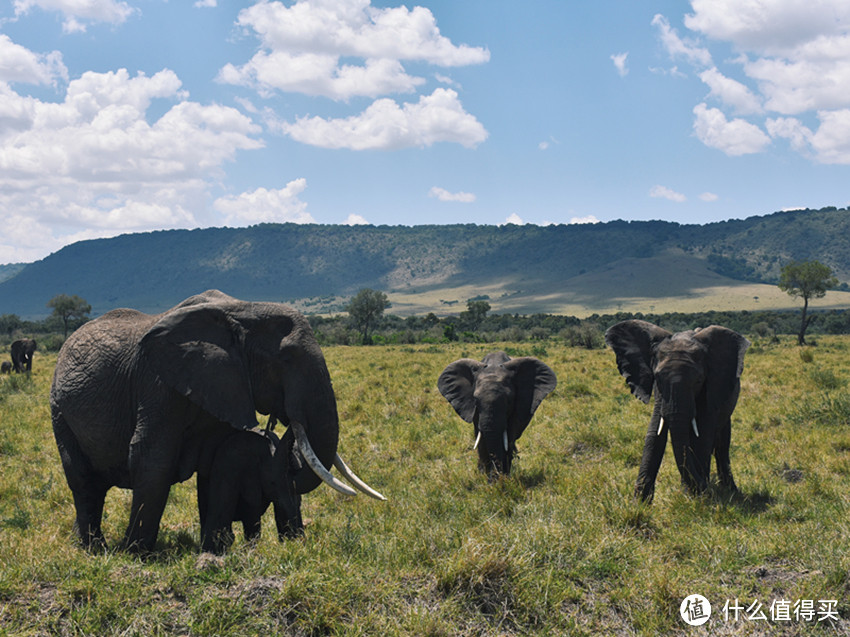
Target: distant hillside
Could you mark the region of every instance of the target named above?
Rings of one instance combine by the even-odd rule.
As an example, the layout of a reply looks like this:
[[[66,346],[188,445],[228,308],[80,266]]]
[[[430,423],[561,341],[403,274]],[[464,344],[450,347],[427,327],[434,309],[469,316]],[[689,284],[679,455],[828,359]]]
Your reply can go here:
[[[570,313],[581,316],[597,311],[642,310],[696,306],[703,310],[730,304],[732,309],[794,307],[798,304],[775,288],[781,265],[791,259],[817,259],[831,266],[841,281],[850,281],[850,212],[842,208],[787,212],[705,225],[685,225],[660,221],[548,226],[486,226],[466,225],[395,227],[264,224],[247,228],[162,231],[75,243],[25,268],[0,284],[0,313],[32,318],[47,315],[46,302],[58,293],[77,294],[92,304],[94,315],[122,305],[153,312],[163,310],[193,293],[214,287],[244,299],[283,300],[312,313],[339,310],[349,295],[366,286],[389,292],[394,313],[457,312],[469,297],[486,296],[494,311]],[[850,293],[831,293],[821,305],[850,306]]]

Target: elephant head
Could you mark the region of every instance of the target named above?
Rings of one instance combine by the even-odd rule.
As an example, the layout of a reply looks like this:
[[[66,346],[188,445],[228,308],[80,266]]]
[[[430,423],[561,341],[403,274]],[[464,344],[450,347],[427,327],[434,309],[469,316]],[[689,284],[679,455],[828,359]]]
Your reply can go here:
[[[702,491],[707,487],[711,454],[715,453],[720,481],[735,490],[729,463],[731,419],[739,394],[744,355],[750,344],[743,336],[725,327],[713,326],[674,334],[655,325],[641,320],[628,320],[612,326],[605,334],[606,342],[615,352],[617,365],[634,395],[645,403],[655,394],[654,412],[647,433],[636,493],[642,499],[650,499],[669,431],[676,461],[683,483],[693,491]]]
[[[487,354],[481,361],[470,359],[460,359],[448,365],[438,378],[438,389],[462,419],[474,425],[476,437],[475,444],[479,457],[479,468],[487,472],[492,480],[497,474],[509,474],[513,457],[516,451],[516,442],[523,433],[541,402],[556,387],[557,381],[553,370],[534,357],[511,358],[502,351]]]
[[[236,300],[214,289],[188,299],[163,315],[148,331],[140,343],[151,368],[161,380],[217,419],[241,430],[257,426],[256,411],[292,428],[301,462],[293,478],[297,493],[304,494],[316,488],[323,480],[339,491],[353,496],[356,492],[329,473],[330,466],[344,464],[338,455],[339,421],[335,396],[325,360],[307,319],[301,314],[277,303],[247,302]],[[378,499],[384,499],[378,493],[352,480],[357,488]]]

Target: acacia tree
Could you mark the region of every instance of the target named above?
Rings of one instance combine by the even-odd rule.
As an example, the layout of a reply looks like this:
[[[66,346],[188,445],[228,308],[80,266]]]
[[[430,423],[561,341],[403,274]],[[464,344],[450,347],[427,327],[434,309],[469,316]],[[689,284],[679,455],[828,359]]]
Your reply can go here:
[[[807,317],[807,311],[809,300],[813,298],[821,298],[825,296],[827,290],[838,285],[838,280],[833,276],[831,268],[817,261],[792,261],[782,267],[780,279],[778,287],[793,297],[803,299],[801,325],[798,337],[798,345],[805,345],[805,333],[812,317]]]
[[[369,333],[383,314],[384,310],[391,305],[385,293],[371,289],[363,288],[355,295],[345,309],[349,314],[356,329],[362,333],[362,343],[366,345],[371,344],[371,337]]]
[[[65,294],[61,294],[54,297],[48,301],[47,306],[53,309],[53,316],[58,318],[62,321],[64,328],[64,337],[67,338],[69,327],[72,320],[76,320],[81,323],[89,319],[88,315],[91,311],[91,305],[77,295],[70,296]]]

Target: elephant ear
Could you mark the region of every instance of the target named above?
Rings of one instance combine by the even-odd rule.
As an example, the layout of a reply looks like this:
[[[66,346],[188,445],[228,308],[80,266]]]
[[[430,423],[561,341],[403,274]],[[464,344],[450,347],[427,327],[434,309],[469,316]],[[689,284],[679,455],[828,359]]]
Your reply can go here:
[[[557,380],[555,373],[550,367],[535,357],[519,357],[512,359],[504,364],[505,368],[514,373],[515,399],[515,410],[513,418],[513,425],[514,439],[518,439],[527,427],[533,415],[545,397],[556,388]]]
[[[452,406],[460,417],[467,422],[473,423],[476,407],[474,397],[474,389],[475,375],[483,366],[481,362],[471,359],[459,359],[448,365],[439,376],[437,385],[440,392]]]
[[[151,370],[166,384],[219,420],[230,424],[237,429],[256,427],[257,423],[247,364],[243,352],[243,329],[221,308],[212,304],[198,304],[169,311],[153,326],[141,340],[142,353]]]
[[[743,371],[744,356],[751,343],[745,337],[730,329],[721,326],[713,325],[695,332],[693,338],[704,345],[707,350],[706,365],[707,369],[706,386],[707,398],[710,408],[715,409],[730,407],[729,402],[735,399],[738,382]]]
[[[615,352],[617,365],[620,373],[625,379],[633,394],[644,403],[648,403],[651,397],[654,380],[652,365],[655,349],[660,342],[671,337],[672,333],[646,321],[638,320],[628,320],[616,324],[607,330],[605,336],[606,343]]]

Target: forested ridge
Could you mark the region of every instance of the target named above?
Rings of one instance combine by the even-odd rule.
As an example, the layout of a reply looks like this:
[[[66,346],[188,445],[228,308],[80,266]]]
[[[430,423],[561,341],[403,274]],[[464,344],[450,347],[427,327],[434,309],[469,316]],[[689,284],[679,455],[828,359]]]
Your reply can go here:
[[[0,283],[0,312],[31,316],[47,315],[46,302],[59,293],[77,294],[91,302],[95,315],[119,305],[157,312],[203,289],[219,288],[241,298],[292,301],[298,299],[337,297],[344,299],[363,287],[402,292],[482,285],[519,274],[525,279],[556,284],[586,273],[601,272],[624,259],[638,259],[650,273],[652,259],[675,252],[701,260],[709,270],[736,281],[776,283],[781,265],[792,259],[816,259],[830,266],[842,283],[850,280],[850,211],[831,207],[818,210],[797,210],[703,225],[689,225],[660,221],[616,221],[588,225],[518,226],[358,226],[263,224],[251,227],[161,231],[79,242],[24,267]]]

